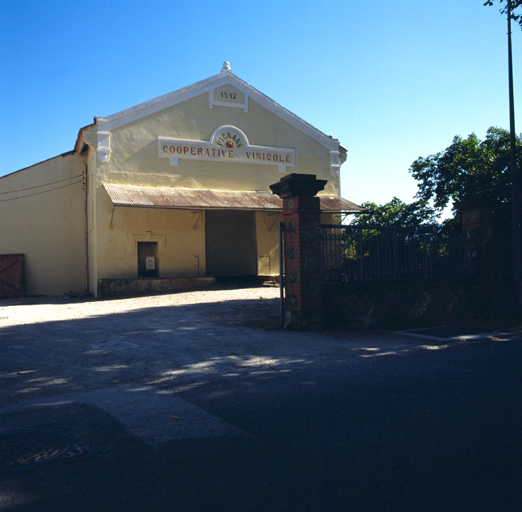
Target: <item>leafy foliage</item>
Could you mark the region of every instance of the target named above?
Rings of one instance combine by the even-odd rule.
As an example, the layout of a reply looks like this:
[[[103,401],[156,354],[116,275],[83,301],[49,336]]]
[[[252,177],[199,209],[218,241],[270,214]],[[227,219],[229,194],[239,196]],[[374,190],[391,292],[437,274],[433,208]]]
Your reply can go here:
[[[492,127],[488,131],[484,140],[480,140],[474,133],[465,138],[455,136],[450,146],[438,153],[425,157],[420,157],[410,166],[410,172],[418,184],[417,201],[408,204],[395,197],[389,203],[381,205],[371,202],[362,203],[370,215],[360,215],[350,223],[356,226],[368,226],[384,228],[393,227],[404,233],[418,233],[429,230],[435,232],[451,234],[459,232],[459,216],[454,204],[469,199],[479,200],[491,206],[497,226],[506,226],[510,224],[511,179],[509,170],[510,150],[510,141],[509,132],[503,129]],[[446,207],[453,202],[455,217],[439,224],[438,219]],[[516,137],[516,152],[518,169],[522,169],[522,148],[521,137]]]
[[[368,215],[359,216],[350,224],[358,226],[368,226],[384,228],[391,227],[410,232],[418,230],[420,228],[429,228],[437,225],[437,215],[434,209],[429,206],[425,201],[417,201],[410,204],[405,203],[395,196],[390,202],[383,205],[378,205],[373,202],[366,202],[361,205],[368,210]]]
[[[417,198],[425,202],[432,201],[436,210],[441,211],[452,201],[461,201],[471,198],[477,198],[491,205],[498,220],[505,219],[508,215],[511,192],[511,182],[509,169],[510,151],[509,131],[493,127],[488,130],[485,140],[481,141],[474,133],[464,139],[459,136],[454,137],[452,144],[443,151],[425,158],[421,157],[411,164],[410,173],[418,182]],[[516,151],[518,166],[522,167],[522,149],[520,136],[516,140]]]
[[[511,0],[511,19],[518,23],[522,27],[522,13],[521,15],[522,10],[516,11],[517,8],[522,7],[522,0]],[[499,12],[502,14],[507,14],[508,6],[508,2],[506,0],[506,4]],[[494,0],[488,0],[482,5],[487,6],[494,6]],[[499,4],[503,4],[504,0],[499,0]]]

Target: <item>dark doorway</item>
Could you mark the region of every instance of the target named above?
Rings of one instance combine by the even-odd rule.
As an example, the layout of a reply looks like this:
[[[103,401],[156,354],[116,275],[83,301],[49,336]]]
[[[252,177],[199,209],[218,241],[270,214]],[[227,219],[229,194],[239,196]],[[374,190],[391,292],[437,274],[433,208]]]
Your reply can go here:
[[[12,254],[10,255],[0,255],[0,298],[23,297],[24,295],[24,254]]]
[[[147,277],[159,277],[158,252],[158,246],[157,242],[138,242],[138,278]]]
[[[255,217],[255,212],[243,211],[220,211],[207,211],[205,215],[206,259],[206,274],[213,277],[228,276],[257,276]]]

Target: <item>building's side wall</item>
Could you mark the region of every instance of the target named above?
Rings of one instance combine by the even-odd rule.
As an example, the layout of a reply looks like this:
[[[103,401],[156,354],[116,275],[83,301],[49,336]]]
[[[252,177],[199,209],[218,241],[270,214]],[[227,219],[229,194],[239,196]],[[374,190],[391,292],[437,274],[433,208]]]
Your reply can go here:
[[[258,268],[258,276],[278,275],[280,273],[279,254],[279,223],[283,221],[283,213],[257,212],[256,217],[257,250]],[[322,213],[321,218],[321,224],[340,224],[341,214],[326,214]]]
[[[257,212],[256,217],[257,249],[258,263],[258,275],[266,276],[271,275],[278,275],[280,271],[279,268],[279,223],[283,221],[283,217],[281,213]]]
[[[344,215],[337,213],[321,213],[320,220],[321,224],[329,224],[334,225],[341,224],[342,219]]]
[[[97,293],[98,267],[97,238],[97,203],[96,199],[97,195],[97,178],[96,173],[97,159],[96,150],[89,148],[87,159],[88,172],[87,185],[87,229],[88,259],[88,269],[89,291],[95,294]]]
[[[97,201],[98,205],[97,231],[98,247],[97,270],[98,279],[112,279],[121,278],[132,279],[138,277],[137,249],[138,242],[158,242],[159,278],[184,277],[205,277],[205,213],[199,211],[166,209],[118,207],[112,212],[112,204],[104,189],[99,189]]]
[[[20,253],[25,255],[25,295],[58,295],[70,291],[83,292],[87,289],[85,192],[82,181],[85,170],[85,160],[76,153],[69,153],[49,160],[0,178],[0,254]]]

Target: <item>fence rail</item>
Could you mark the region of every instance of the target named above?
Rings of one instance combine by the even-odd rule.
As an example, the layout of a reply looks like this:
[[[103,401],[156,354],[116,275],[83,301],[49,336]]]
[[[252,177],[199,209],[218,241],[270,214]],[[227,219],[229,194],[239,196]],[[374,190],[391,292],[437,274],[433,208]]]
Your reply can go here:
[[[387,228],[334,225],[322,225],[323,271],[323,281],[328,282],[370,280],[408,279],[464,275],[473,273],[477,254],[472,244],[461,237],[453,237],[431,232],[410,234],[391,228]]]

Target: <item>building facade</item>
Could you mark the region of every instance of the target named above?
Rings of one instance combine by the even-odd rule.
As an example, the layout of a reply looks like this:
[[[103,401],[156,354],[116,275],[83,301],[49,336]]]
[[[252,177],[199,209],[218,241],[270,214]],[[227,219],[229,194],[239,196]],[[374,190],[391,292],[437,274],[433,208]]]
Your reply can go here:
[[[320,197],[325,221],[338,223],[341,212],[362,210],[340,196],[340,167],[347,155],[337,140],[329,137],[290,112],[236,76],[226,62],[218,75],[107,117],[96,117],[93,124],[81,129],[73,151],[0,178],[1,203],[0,254],[25,254],[25,286],[27,295],[58,295],[71,290],[100,294],[100,284],[113,280],[151,280],[232,276],[266,276],[279,274],[278,229],[282,207],[281,200],[270,192],[269,186],[288,173],[312,174],[329,181]]]

